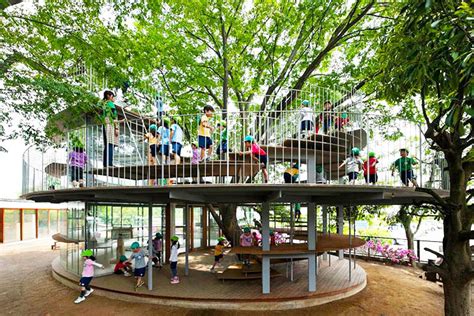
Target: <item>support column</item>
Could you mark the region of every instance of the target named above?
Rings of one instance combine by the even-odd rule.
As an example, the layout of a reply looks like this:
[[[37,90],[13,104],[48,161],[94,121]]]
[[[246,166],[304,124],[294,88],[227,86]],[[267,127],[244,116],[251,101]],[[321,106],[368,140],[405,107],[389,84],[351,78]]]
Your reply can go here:
[[[192,224],[190,216],[190,209],[191,209],[187,203],[185,206],[185,242],[185,276],[189,276],[189,253],[191,237],[189,224]]]
[[[343,217],[343,206],[339,205],[337,208],[337,233],[340,235],[344,234],[343,233],[343,226],[344,222]],[[342,250],[338,250],[338,255],[339,259],[343,260],[343,250],[341,249]]]
[[[308,256],[308,291],[312,292],[316,291],[316,252],[315,254],[316,246],[316,210],[315,203],[307,203],[307,217],[308,223],[307,221],[308,237],[308,249],[310,252]]]
[[[151,203],[150,202],[148,209],[148,252],[150,257],[152,257],[153,253],[153,230],[152,232],[153,226],[152,224],[153,220],[153,208]],[[148,263],[148,280],[147,282],[148,286],[148,290],[152,291],[153,287],[153,274],[152,276],[153,271],[152,262],[151,258],[149,258]]]
[[[316,183],[316,157],[313,155],[308,155],[307,160],[308,161],[307,164],[308,168],[307,169],[307,183]]]
[[[264,202],[261,216],[262,224],[262,251],[270,251],[269,232],[269,202]],[[267,255],[263,255],[262,264],[262,294],[270,294],[270,259]]]
[[[328,206],[324,205],[322,207],[322,226],[323,234],[326,235],[327,235],[328,229],[327,207]],[[325,262],[328,258],[327,252],[324,252],[323,256],[323,260],[325,260]]]

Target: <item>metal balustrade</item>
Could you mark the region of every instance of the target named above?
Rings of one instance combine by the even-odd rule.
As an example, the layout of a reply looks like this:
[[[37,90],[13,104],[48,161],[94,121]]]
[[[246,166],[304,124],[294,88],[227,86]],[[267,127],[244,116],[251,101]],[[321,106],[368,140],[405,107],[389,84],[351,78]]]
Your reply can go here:
[[[108,142],[104,142],[104,131],[108,125],[94,123],[66,132],[54,148],[40,150],[32,146],[27,149],[23,156],[23,193],[71,188],[76,188],[78,183],[70,181],[75,168],[69,159],[79,143],[88,158],[81,174],[84,186],[91,187],[114,186],[149,186],[206,184],[238,185],[252,183],[265,183],[274,184],[285,183],[284,174],[286,169],[296,166],[300,175],[289,184],[296,185],[303,183],[362,185],[367,185],[360,167],[357,179],[349,181],[345,167],[339,168],[342,162],[349,157],[354,146],[360,149],[360,160],[368,160],[370,152],[376,152],[378,181],[375,185],[404,186],[397,171],[392,177],[391,168],[394,161],[399,158],[399,148],[409,149],[409,157],[416,157],[417,163],[414,170],[419,186],[448,189],[448,184],[445,159],[439,153],[431,151],[423,137],[419,126],[404,120],[366,113],[346,111],[343,107],[319,112],[313,104],[310,114],[306,113],[311,122],[302,123],[303,110],[299,108],[279,111],[238,111],[225,114],[216,111],[210,119],[210,124],[213,128],[211,139],[213,143],[212,149],[206,150],[202,160],[200,148],[193,148],[192,144],[198,145],[199,113],[184,115],[170,115],[183,130],[182,150],[179,161],[174,155],[168,157],[157,152],[155,159],[150,158],[150,145],[144,138],[152,124],[160,125],[158,118],[137,115],[132,118],[127,117],[126,111],[120,108],[124,115],[108,127],[117,127],[117,132],[113,138],[113,166],[104,166],[104,154],[108,154]],[[258,146],[266,152],[266,159],[249,153],[244,140],[247,135],[252,136]],[[216,152],[223,144],[223,128],[218,126],[225,125],[227,130],[227,151]],[[162,138],[157,145],[163,153],[167,147]],[[265,169],[268,173],[268,181],[262,176]]]

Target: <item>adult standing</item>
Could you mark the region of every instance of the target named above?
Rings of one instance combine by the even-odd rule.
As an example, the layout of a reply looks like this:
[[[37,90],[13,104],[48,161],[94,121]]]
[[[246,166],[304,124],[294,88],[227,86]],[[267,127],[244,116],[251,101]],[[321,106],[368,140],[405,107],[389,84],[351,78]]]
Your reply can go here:
[[[117,110],[115,104],[115,96],[112,91],[106,90],[103,97],[104,104],[103,113],[103,119],[105,123],[103,126],[103,141],[104,145],[103,156],[103,167],[113,167],[113,162],[114,148],[119,145],[119,128],[117,119],[118,117]]]

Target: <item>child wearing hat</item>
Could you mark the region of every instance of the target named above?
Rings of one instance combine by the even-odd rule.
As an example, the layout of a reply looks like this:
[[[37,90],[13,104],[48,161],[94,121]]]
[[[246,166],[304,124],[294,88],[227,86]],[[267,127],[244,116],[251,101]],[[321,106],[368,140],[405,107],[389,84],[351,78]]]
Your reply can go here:
[[[243,232],[240,237],[240,246],[243,247],[252,247],[253,245],[253,237],[251,233],[251,229],[249,227],[245,227],[243,230]],[[243,258],[243,263],[246,265],[250,265],[249,255],[244,255]]]
[[[240,154],[242,156],[245,154],[251,154],[253,160],[260,163],[261,169],[263,173],[265,183],[268,183],[268,172],[266,168],[268,159],[267,158],[267,154],[255,141],[253,136],[247,135],[244,139],[245,147],[246,151]]]
[[[155,265],[155,267],[162,268],[162,256],[161,258],[162,252],[162,234],[158,232],[155,235],[155,237],[152,242],[153,246],[153,258],[152,260]]]
[[[145,259],[146,255],[144,250],[141,247],[139,243],[135,241],[131,244],[132,254],[128,260],[125,262],[130,263],[134,260],[134,275],[137,281],[135,288],[137,289],[138,288],[144,285],[143,277],[145,276],[146,269],[147,263],[146,265]]]
[[[181,152],[183,140],[183,131],[181,127],[178,123],[178,118],[174,117],[171,120],[170,134],[171,144],[171,155],[173,158],[175,162],[175,164],[180,164],[181,160]]]
[[[210,270],[213,274],[215,271],[216,264],[217,265],[221,266],[221,264],[223,257],[225,244],[225,240],[227,240],[223,237],[219,237],[217,240],[218,242],[215,247],[214,250],[214,263]]]
[[[303,100],[301,104],[301,107],[299,111],[300,115],[301,122],[300,125],[301,137],[305,137],[307,132],[313,130],[314,124],[313,122],[314,118],[314,114],[313,110],[310,106],[310,102],[307,100]]]
[[[169,163],[170,153],[170,130],[169,128],[170,122],[169,118],[165,117],[162,119],[162,123],[161,125],[157,130],[158,136],[157,141],[158,151],[160,154],[161,163],[163,164],[167,164]]]
[[[367,184],[373,184],[375,185],[378,180],[377,169],[376,165],[377,165],[379,161],[378,160],[375,156],[375,152],[369,152],[368,156],[370,156],[368,160],[364,162],[363,168],[364,172],[364,177]]]
[[[127,263],[127,258],[125,255],[121,255],[118,262],[116,264],[114,268],[114,274],[123,275],[127,277],[132,275],[130,273],[132,270],[131,265],[128,261]]]
[[[94,276],[94,266],[104,269],[104,267],[102,264],[95,262],[95,258],[91,249],[86,249],[81,252],[81,255],[84,261],[82,275],[79,284],[81,288],[80,296],[73,302],[78,304],[84,301],[94,290],[90,288],[90,284]]]
[[[217,124],[217,128],[219,129],[220,133],[220,141],[218,146],[217,147],[216,154],[222,159],[224,159],[225,153],[227,153],[227,129],[226,122],[222,121]]]
[[[348,176],[350,184],[355,184],[355,182],[358,176],[359,172],[362,168],[363,164],[363,162],[360,158],[360,152],[359,148],[355,147],[353,148],[352,148],[350,156],[343,161],[339,167],[339,169],[343,167],[344,166],[346,166],[346,175]]]
[[[171,238],[171,242],[170,259],[169,257],[170,263],[170,267],[172,275],[171,278],[171,284],[176,284],[180,283],[179,276],[178,278],[177,272],[178,254],[178,250],[180,246],[179,241],[179,237],[177,236],[172,236]]]
[[[392,176],[394,176],[395,169],[397,169],[400,175],[400,179],[405,186],[409,186],[410,181],[414,187],[418,187],[417,186],[416,178],[413,169],[413,165],[417,164],[416,157],[408,157],[409,151],[403,147],[400,151],[400,157],[391,165]]]
[[[157,145],[157,135],[158,137],[157,130],[157,125],[152,123],[149,127],[149,131],[144,136],[144,140],[147,140],[149,147],[148,157],[148,161],[150,165],[156,165]]]
[[[208,156],[206,160],[210,160],[212,153],[212,147],[213,143],[211,138],[211,134],[214,129],[211,125],[209,121],[212,117],[214,112],[214,108],[210,105],[206,105],[203,109],[203,115],[199,118],[198,139],[198,145],[201,150],[200,160],[202,161],[205,159],[206,149]]]

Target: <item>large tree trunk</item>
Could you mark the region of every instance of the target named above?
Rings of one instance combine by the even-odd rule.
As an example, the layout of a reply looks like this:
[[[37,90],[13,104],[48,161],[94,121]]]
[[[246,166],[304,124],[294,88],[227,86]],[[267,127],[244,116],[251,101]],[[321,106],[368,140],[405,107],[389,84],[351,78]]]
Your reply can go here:
[[[238,224],[237,217],[237,204],[220,204],[218,205],[220,213],[218,215],[212,204],[208,206],[211,214],[216,221],[223,233],[226,238],[232,246],[238,245],[240,236],[242,232]]]
[[[445,315],[470,315],[471,293],[471,251],[469,245],[469,239],[462,239],[460,233],[464,231],[471,231],[472,221],[466,203],[466,188],[467,180],[472,174],[466,175],[462,164],[461,155],[450,152],[444,152],[449,163],[450,183],[450,195],[449,200],[450,204],[455,206],[445,210],[444,223],[444,236],[443,241],[444,261],[442,265],[446,273],[441,274],[444,288],[445,306]]]

